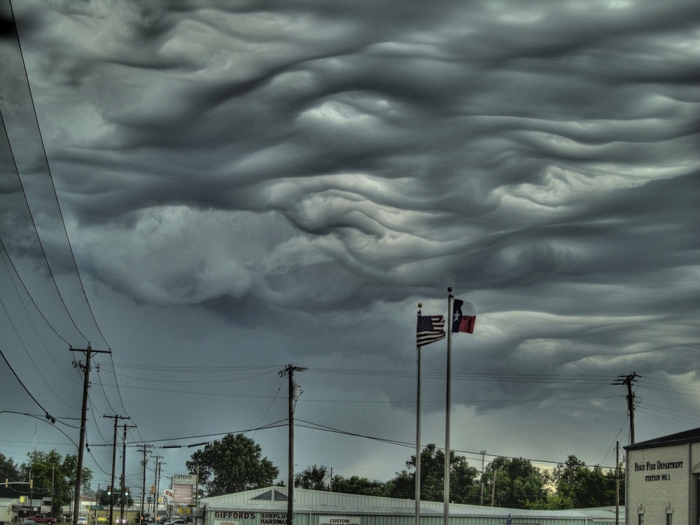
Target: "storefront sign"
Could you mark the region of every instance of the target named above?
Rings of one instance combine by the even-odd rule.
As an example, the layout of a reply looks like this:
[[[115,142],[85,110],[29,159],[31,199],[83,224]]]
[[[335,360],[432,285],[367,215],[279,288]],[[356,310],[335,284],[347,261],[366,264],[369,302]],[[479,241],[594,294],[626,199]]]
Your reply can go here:
[[[172,479],[173,484],[181,484],[196,485],[196,475],[189,474],[185,475],[175,474]]]
[[[672,469],[679,469],[683,468],[684,461],[670,462],[663,462],[659,461],[655,462],[647,462],[643,463],[634,463],[634,471],[637,472],[643,471],[644,472],[656,471]],[[645,482],[666,481],[671,481],[671,473],[661,473],[659,474],[651,474],[645,475],[644,480]]]
[[[349,517],[347,516],[319,516],[319,525],[360,525],[360,517],[356,516]]]

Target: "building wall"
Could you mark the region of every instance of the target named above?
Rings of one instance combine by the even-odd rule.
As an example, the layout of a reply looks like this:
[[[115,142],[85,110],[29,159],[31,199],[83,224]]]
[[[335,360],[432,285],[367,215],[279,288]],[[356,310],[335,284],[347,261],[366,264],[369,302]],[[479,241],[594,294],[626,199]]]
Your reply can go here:
[[[628,451],[627,476],[627,525],[691,525],[692,507],[695,497],[691,495],[690,489],[692,484],[691,445],[686,443],[677,445]]]
[[[376,514],[370,512],[361,514],[345,513],[341,510],[329,509],[321,513],[299,512],[294,512],[294,525],[320,525],[322,516],[348,517],[353,524],[362,525],[415,525],[415,516],[410,514],[402,515],[384,514],[378,508]],[[256,509],[251,511],[240,510],[223,511],[228,517],[217,515],[216,511],[207,512],[203,524],[208,525],[283,525],[286,521],[286,511],[262,511]],[[512,525],[615,525],[613,513],[608,520],[596,520],[580,516],[564,518],[546,517],[544,511],[540,517],[519,517],[512,519]],[[484,516],[450,516],[450,525],[506,525],[506,511],[503,516],[498,517]],[[420,525],[444,525],[444,517],[436,515],[421,515]],[[624,513],[621,509],[620,516],[620,523],[624,523]]]
[[[415,525],[415,501],[409,500],[356,495],[297,489],[294,493],[294,525]],[[238,493],[205,498],[200,501],[202,507],[196,511],[196,525],[286,525],[287,512],[286,487],[268,487]],[[615,525],[615,508],[567,510],[555,511],[544,510],[510,509],[450,504],[450,525]],[[425,502],[421,503],[420,525],[444,525],[442,502]],[[619,524],[624,524],[624,508],[620,508]]]

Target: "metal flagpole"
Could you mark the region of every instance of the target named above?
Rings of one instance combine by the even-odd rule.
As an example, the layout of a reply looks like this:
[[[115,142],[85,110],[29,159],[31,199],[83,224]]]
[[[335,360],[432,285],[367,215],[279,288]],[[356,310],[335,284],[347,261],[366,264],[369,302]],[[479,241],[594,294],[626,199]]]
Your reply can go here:
[[[420,497],[421,475],[421,387],[421,346],[417,344],[417,396],[416,419],[416,457],[415,490],[415,525],[420,525]],[[422,304],[419,302],[419,309],[417,314],[420,318]]]
[[[444,525],[449,525],[449,504],[450,482],[450,423],[451,401],[451,346],[453,318],[453,303],[452,288],[448,286],[448,316],[450,320],[447,324],[447,357],[446,380],[446,420],[445,443],[444,491]]]

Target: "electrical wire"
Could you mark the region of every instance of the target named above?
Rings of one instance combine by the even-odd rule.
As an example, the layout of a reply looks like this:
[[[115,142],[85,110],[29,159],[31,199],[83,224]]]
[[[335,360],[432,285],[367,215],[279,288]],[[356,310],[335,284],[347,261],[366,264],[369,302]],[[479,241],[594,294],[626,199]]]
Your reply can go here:
[[[274,396],[271,401],[262,417],[260,422],[258,426],[261,426],[270,409],[274,403],[278,396],[284,383],[284,378],[282,378],[280,382],[280,384]],[[253,439],[255,436],[257,431],[256,430],[253,434]]]
[[[41,417],[42,416],[22,412],[3,410],[1,410],[0,413],[5,413],[21,415],[31,417],[43,422],[49,424],[69,439],[69,440],[77,449],[78,445],[68,434],[61,429],[55,426],[53,419],[47,411],[45,418]],[[42,408],[37,401],[37,405],[44,411],[43,406]],[[0,350],[0,355],[3,355],[4,359],[4,355]]]
[[[0,305],[5,312],[13,328],[19,339],[21,345],[39,375],[42,379],[42,382],[49,388],[56,398],[69,408],[73,408],[66,402],[55,392],[41,372],[30,352],[28,350],[14,322],[10,316],[1,297],[0,298]],[[11,367],[10,367],[13,373],[19,382],[19,377]],[[8,365],[10,366],[8,360],[3,353],[3,357]],[[29,392],[25,385],[21,383],[27,392]],[[32,395],[33,400],[38,403]]]
[[[10,143],[2,111],[0,111],[0,120],[4,131],[4,135],[7,139],[7,144],[11,155],[15,173],[17,174],[17,180],[20,186],[28,214],[30,218],[32,226],[32,230],[34,233],[44,261],[55,290],[68,316],[77,332],[87,341],[87,338],[82,334],[70,312],[59,288],[42,241],[38,233],[38,229],[29,203],[21,176],[19,174],[19,169],[17,165],[13,149]]]
[[[105,345],[109,346],[97,321],[91,305],[88,299],[66,226],[47,153],[35,103],[31,83],[29,79],[25,58],[11,0],[9,4],[16,43],[16,49],[19,53],[23,70],[21,81],[25,83],[36,129],[46,171],[65,239],[68,252],[70,256],[79,287],[88,310],[93,324]],[[32,212],[9,139],[5,122],[3,117],[2,123],[5,136],[17,177],[36,238],[56,291],[64,309],[71,321],[78,334],[89,344],[89,339],[78,326],[58,286],[44,246],[38,232],[37,225]],[[117,390],[121,404],[126,411],[117,382]]]
[[[3,260],[10,276],[16,276],[23,288],[27,296],[30,299],[36,310],[40,315],[46,324],[54,333],[61,340],[68,346],[70,346],[68,342],[55,328],[49,321],[37,304],[33,297],[30,293],[13,262],[3,242],[2,238],[0,238],[0,247],[3,254]],[[15,289],[17,290],[17,294],[21,297],[17,289],[15,283]],[[8,262],[12,269],[11,273],[8,265]],[[14,285],[14,279],[11,278]],[[2,117],[0,113],[0,120]],[[7,260],[4,259],[6,255]]]
[[[42,151],[49,179],[60,218],[60,222],[63,229],[73,264],[84,299],[92,318],[94,325],[106,347],[110,347],[100,328],[88,299],[78,267],[65,223],[63,214],[58,197],[42,133],[34,100],[33,93],[27,70],[22,46],[12,4],[12,0],[9,0],[10,9],[15,31],[14,31],[24,71],[24,75],[23,80],[26,80],[27,87],[35,122],[37,128]],[[78,330],[87,342],[89,340]]]
[[[12,367],[0,348],[0,354],[3,358],[8,367],[25,391],[36,404],[40,408],[45,412],[47,419],[54,419],[49,413],[38,401],[32,394],[21,380],[15,371]]]

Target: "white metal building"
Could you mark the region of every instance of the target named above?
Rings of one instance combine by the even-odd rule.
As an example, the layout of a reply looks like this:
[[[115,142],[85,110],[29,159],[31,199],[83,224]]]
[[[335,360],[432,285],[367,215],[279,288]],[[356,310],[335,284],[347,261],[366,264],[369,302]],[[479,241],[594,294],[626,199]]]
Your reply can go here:
[[[335,493],[294,488],[294,525],[415,525],[415,504],[413,500]],[[238,493],[200,499],[201,522],[205,525],[285,525],[287,513],[287,487],[268,487]],[[450,525],[518,525],[525,524],[548,525],[616,525],[616,507],[607,508],[552,511],[540,511],[452,504],[450,508]],[[421,502],[421,525],[442,525],[444,506],[442,502]],[[624,508],[619,508],[619,523],[624,524]]]
[[[19,504],[19,500],[15,498],[0,498],[0,525],[10,523],[13,521],[17,521],[17,508]]]
[[[700,485],[697,480],[700,475],[700,428],[670,435],[626,446],[626,484],[628,525],[695,525],[699,523]]]

